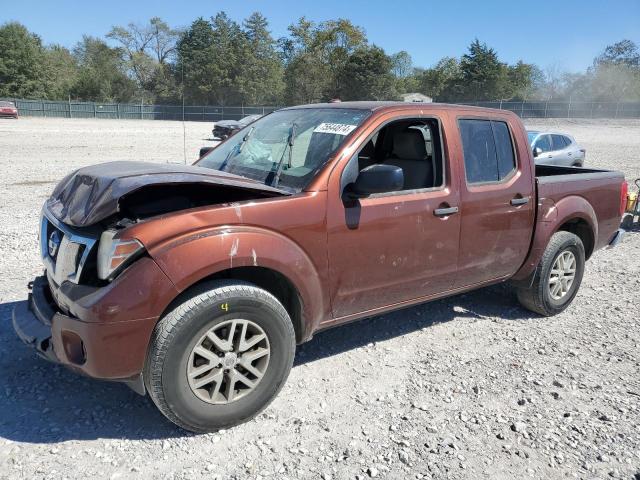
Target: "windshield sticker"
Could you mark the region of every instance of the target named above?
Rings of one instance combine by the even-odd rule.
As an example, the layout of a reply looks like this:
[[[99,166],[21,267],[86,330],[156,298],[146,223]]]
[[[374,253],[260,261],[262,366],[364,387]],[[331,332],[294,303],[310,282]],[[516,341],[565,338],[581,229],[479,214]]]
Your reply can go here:
[[[345,124],[337,123],[321,123],[312,131],[315,133],[327,133],[341,135],[347,135],[356,128],[356,125]]]

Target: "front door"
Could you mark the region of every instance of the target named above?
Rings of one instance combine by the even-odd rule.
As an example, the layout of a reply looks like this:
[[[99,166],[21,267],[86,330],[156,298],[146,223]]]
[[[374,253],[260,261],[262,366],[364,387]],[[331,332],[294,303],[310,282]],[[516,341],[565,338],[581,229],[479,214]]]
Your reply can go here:
[[[329,191],[328,226],[328,246],[332,307],[335,318],[363,312],[445,291],[451,288],[455,275],[457,260],[460,223],[460,215],[447,210],[458,206],[458,191],[451,184],[451,171],[445,163],[444,147],[440,137],[440,122],[436,119],[408,119],[387,124],[364,141],[360,153],[350,159],[360,168],[373,163],[385,163],[402,167],[405,177],[404,190],[375,195],[352,202],[344,202],[339,191]],[[350,170],[347,165],[338,175]],[[413,142],[410,146],[400,142]]]

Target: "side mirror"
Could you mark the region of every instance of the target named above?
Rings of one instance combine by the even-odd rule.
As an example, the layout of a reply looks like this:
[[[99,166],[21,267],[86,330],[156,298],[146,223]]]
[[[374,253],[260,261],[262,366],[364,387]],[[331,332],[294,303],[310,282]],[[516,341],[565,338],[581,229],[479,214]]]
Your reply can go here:
[[[355,182],[348,186],[346,193],[353,198],[365,197],[372,194],[389,192],[401,190],[404,184],[404,179],[403,170],[399,167],[391,165],[381,164],[374,164],[360,171]]]
[[[202,147],[201,149],[200,147],[199,155],[198,159],[200,159],[211,151],[215,149],[217,147]]]
[[[535,147],[533,150],[533,154],[534,158],[537,157],[542,153],[543,153],[541,148],[539,147]]]

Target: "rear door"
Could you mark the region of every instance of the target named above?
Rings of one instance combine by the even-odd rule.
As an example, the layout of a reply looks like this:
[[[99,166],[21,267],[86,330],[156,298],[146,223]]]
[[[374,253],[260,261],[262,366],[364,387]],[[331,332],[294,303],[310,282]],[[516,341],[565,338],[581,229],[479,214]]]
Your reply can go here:
[[[464,169],[460,184],[461,206],[461,230],[456,287],[465,287],[506,277],[515,273],[524,261],[530,244],[534,221],[534,202],[532,168],[527,139],[521,128],[514,132],[505,118],[486,118],[474,117],[458,117],[457,125],[461,144],[459,151]]]

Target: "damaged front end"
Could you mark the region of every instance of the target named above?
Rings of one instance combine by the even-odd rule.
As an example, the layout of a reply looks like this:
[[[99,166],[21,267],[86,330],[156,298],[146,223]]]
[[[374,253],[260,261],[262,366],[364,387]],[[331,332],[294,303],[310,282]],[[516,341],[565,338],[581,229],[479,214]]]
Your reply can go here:
[[[126,218],[135,221],[157,215],[196,207],[285,195],[286,191],[243,177],[223,172],[195,166],[141,162],[109,162],[79,169],[62,180],[46,203],[46,207],[56,219],[72,227],[85,227],[105,222],[109,223]]]
[[[199,167],[132,162],[112,162],[80,169],[63,179],[43,206],[39,234],[40,251],[45,270],[44,275],[31,283],[29,301],[18,303],[13,314],[14,328],[21,340],[49,360],[57,361],[92,377],[122,381],[131,384],[140,394],[144,392],[141,375],[146,347],[155,324],[163,309],[178,293],[174,285],[151,257],[138,239],[127,235],[127,228],[152,217],[193,208],[288,195],[283,191],[246,178]]]

